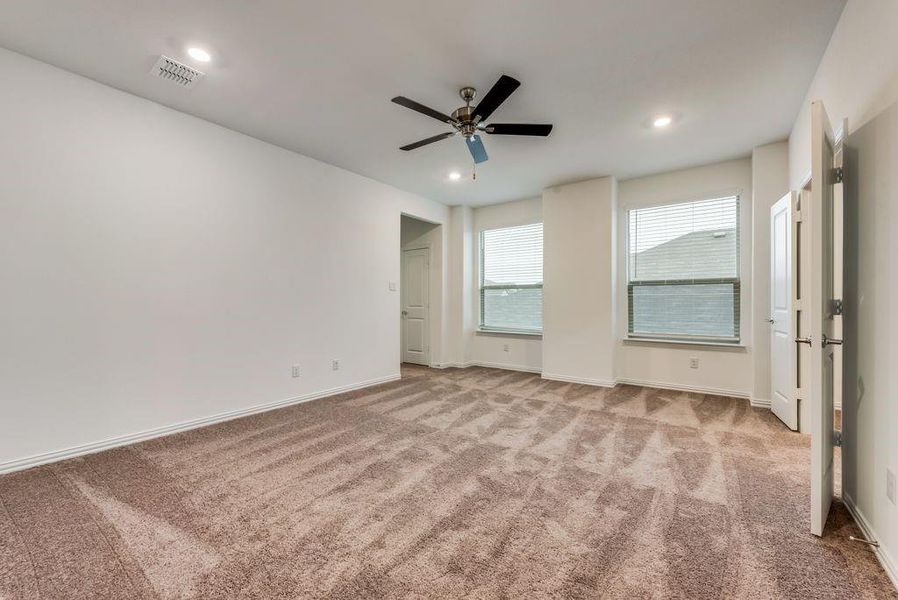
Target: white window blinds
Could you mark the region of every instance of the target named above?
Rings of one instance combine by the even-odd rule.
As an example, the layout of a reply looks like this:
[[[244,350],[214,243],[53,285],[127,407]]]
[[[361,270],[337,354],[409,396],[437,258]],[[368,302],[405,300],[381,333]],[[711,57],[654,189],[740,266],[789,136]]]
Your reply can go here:
[[[706,200],[632,210],[628,212],[629,221],[628,270],[629,336],[634,337],[665,338],[727,342],[739,342],[740,296],[739,265],[739,196],[728,196]]]
[[[481,234],[480,302],[481,314],[481,329],[541,332],[542,326],[543,242],[543,227],[541,223],[498,229],[484,230]]]

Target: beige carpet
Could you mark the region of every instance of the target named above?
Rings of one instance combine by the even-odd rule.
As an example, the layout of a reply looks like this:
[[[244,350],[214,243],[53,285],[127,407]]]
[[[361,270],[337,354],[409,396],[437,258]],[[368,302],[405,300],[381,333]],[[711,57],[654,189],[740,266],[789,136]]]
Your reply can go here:
[[[545,381],[535,375],[477,368],[441,371],[407,368],[402,381],[0,477],[0,598],[401,598],[896,598],[896,594],[870,551],[846,539],[857,530],[841,505],[836,504],[823,540],[808,534],[808,438],[788,432],[766,411],[750,408],[747,401],[624,386],[611,390]]]

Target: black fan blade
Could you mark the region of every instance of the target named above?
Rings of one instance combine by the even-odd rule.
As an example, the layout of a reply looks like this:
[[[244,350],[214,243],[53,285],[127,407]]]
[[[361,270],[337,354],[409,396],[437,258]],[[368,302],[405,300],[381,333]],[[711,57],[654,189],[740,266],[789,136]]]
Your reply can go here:
[[[472,118],[478,121],[485,121],[515,90],[521,85],[519,81],[506,75],[502,75],[499,79],[483,98],[472,113]]]
[[[471,138],[466,138],[467,145],[475,163],[479,164],[488,160],[488,156],[484,147],[480,135],[475,135]]]
[[[400,150],[409,151],[456,135],[456,132],[447,132],[442,134],[441,134],[427,138],[411,144],[401,147]]]
[[[407,98],[400,96],[398,96],[392,99],[392,102],[431,117],[445,123],[456,125],[458,122],[450,116],[446,115]]]
[[[484,129],[487,133],[501,135],[536,136],[547,136],[552,132],[553,125],[549,124],[496,124],[487,125]]]

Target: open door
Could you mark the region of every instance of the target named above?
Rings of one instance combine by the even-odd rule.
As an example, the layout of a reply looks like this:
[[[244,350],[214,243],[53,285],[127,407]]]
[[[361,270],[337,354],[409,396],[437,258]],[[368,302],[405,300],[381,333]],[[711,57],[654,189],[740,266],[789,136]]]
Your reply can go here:
[[[797,252],[793,252],[793,241],[801,238],[794,229],[800,226],[798,221],[793,219],[793,205],[797,205],[797,194],[789,193],[773,205],[770,210],[770,310],[769,314],[771,359],[771,411],[790,429],[794,431],[799,429],[797,366],[797,350],[794,341],[796,333],[793,329],[793,306],[797,304],[797,279],[794,275],[793,254],[797,263]]]
[[[811,530],[814,535],[822,536],[834,492],[833,451],[834,379],[833,346],[842,342],[834,337],[834,314],[841,311],[841,302],[834,299],[834,243],[835,235],[833,213],[835,185],[841,183],[841,153],[837,147],[829,120],[822,103],[818,101],[812,104],[812,168],[810,202],[802,208],[802,218],[808,231],[807,263],[809,267],[807,296],[803,300],[803,308],[809,312],[809,338],[798,340],[809,345],[809,372],[806,381],[806,398],[809,403],[811,443]]]

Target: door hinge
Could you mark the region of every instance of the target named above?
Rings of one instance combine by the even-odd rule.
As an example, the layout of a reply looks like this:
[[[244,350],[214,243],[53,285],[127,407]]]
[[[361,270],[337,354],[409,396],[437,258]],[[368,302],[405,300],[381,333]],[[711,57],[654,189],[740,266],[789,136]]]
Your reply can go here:
[[[831,311],[833,315],[843,315],[843,303],[842,299],[831,299]]]
[[[833,445],[836,447],[842,447],[843,441],[842,434],[841,430],[837,430],[833,429]]]
[[[835,184],[843,182],[844,172],[842,167],[837,167],[832,170],[832,182]]]

